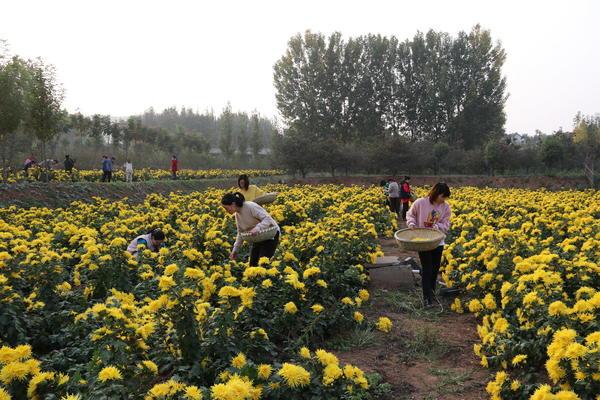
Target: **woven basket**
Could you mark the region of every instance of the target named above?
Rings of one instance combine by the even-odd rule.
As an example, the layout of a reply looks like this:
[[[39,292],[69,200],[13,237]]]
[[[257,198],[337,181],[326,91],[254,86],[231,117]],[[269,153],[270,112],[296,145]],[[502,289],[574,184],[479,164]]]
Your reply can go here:
[[[241,233],[242,240],[246,241],[250,243],[255,243],[273,239],[276,235],[279,229],[275,226],[273,226],[260,231],[255,235],[250,234],[249,232],[245,232]]]
[[[393,235],[398,245],[402,250],[409,251],[427,251],[435,249],[442,241],[446,235],[438,230],[423,228],[417,228],[413,229],[403,229],[398,231]]]
[[[255,199],[254,198],[254,202],[260,205],[271,203],[275,201],[278,193],[276,192],[271,192],[259,197]]]

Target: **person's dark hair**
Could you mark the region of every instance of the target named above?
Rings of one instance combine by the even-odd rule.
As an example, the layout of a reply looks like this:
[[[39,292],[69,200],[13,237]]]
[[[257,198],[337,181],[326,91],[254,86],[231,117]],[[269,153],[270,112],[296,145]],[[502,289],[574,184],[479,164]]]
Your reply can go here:
[[[386,181],[385,180],[381,180],[380,182],[380,186],[382,186],[382,187],[386,185]]]
[[[233,193],[227,193],[223,196],[222,201],[221,200],[222,205],[230,205],[235,204],[239,207],[242,207],[244,203],[245,199],[245,198],[241,193],[237,192]]]
[[[165,236],[164,232],[160,229],[159,228],[155,228],[148,232],[151,236],[152,239],[157,240],[165,240]]]
[[[447,199],[451,194],[449,186],[445,183],[440,182],[435,184],[431,190],[428,195],[430,203],[434,203],[440,195],[444,195]]]
[[[243,174],[238,177],[238,187],[245,189],[243,190],[248,190],[249,186],[249,180],[248,175],[244,174]],[[244,181],[244,187],[240,186],[240,183],[243,179]]]
[[[411,179],[410,176],[405,176],[404,179],[404,181],[409,181]]]

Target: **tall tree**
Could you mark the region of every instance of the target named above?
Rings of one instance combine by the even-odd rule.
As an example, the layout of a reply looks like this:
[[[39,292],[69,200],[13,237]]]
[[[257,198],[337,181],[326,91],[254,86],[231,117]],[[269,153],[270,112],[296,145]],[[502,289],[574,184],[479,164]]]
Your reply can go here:
[[[61,86],[57,82],[54,69],[51,65],[44,64],[40,59],[32,66],[32,73],[31,84],[29,94],[29,116],[28,121],[29,127],[41,144],[41,157],[44,162],[47,159],[46,148],[48,141],[60,132],[67,114],[61,108],[63,97],[63,91]],[[46,170],[43,175],[46,180],[47,178]]]
[[[595,162],[600,156],[600,113],[592,116],[585,116],[580,113],[578,113],[575,118],[575,128],[573,132],[574,138],[574,142],[582,148],[584,155],[584,172],[589,183],[590,187],[594,187],[595,183],[594,179],[595,173]]]
[[[8,167],[11,163],[17,141],[18,132],[28,117],[27,91],[29,90],[30,80],[31,75],[26,63],[17,57],[14,57],[7,60],[5,55],[0,54],[0,143],[2,163],[2,178],[5,183],[8,177]]]
[[[251,122],[250,120],[251,128],[251,133],[250,146],[254,157],[258,157],[262,148],[262,140],[260,131],[259,118],[258,114],[254,112],[251,117]]]
[[[220,139],[219,146],[221,151],[223,155],[227,157],[231,157],[234,153],[233,140],[233,117],[230,102],[224,109],[220,121]]]
[[[237,145],[240,156],[245,157],[246,157],[248,149],[248,135],[246,129],[247,128],[241,125],[240,125],[237,137]]]

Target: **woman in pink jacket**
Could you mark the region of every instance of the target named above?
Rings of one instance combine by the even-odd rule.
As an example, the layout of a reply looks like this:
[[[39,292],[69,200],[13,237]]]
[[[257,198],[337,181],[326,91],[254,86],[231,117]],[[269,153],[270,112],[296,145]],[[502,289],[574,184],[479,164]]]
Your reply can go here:
[[[447,184],[443,183],[437,183],[429,193],[427,197],[420,198],[414,202],[407,214],[407,224],[409,228],[428,228],[435,229],[447,234],[450,227],[451,212],[450,207],[446,201],[450,196],[450,190]],[[422,286],[425,306],[431,306],[436,299],[434,293],[435,291],[437,278],[441,264],[442,253],[445,243],[443,242],[435,249],[428,251],[418,252],[422,268]]]

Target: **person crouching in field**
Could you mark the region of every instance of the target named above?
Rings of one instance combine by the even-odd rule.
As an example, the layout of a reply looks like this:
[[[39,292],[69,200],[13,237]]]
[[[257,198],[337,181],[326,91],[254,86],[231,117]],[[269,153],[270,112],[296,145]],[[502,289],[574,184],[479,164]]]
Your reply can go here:
[[[165,234],[159,229],[154,229],[146,234],[136,237],[129,245],[127,249],[128,252],[137,257],[138,251],[138,245],[144,245],[148,249],[153,252],[158,252],[162,246],[165,240]]]
[[[224,195],[221,202],[226,211],[235,216],[237,231],[237,237],[230,255],[230,259],[234,260],[238,258],[239,251],[243,243],[241,233],[248,232],[255,234],[264,229],[276,226],[277,232],[273,239],[253,243],[251,248],[249,266],[257,266],[260,258],[265,257],[270,258],[274,255],[279,241],[280,229],[276,222],[263,207],[251,201],[245,201],[244,197],[240,192],[235,193],[228,193]]]
[[[426,228],[435,229],[445,233],[449,232],[451,216],[451,210],[449,205],[446,201],[450,196],[450,190],[447,184],[443,183],[437,183],[431,190],[428,195],[415,201],[407,214],[407,224],[409,228]],[[422,286],[424,302],[427,307],[432,306],[435,299],[437,301],[435,293],[437,278],[441,264],[442,255],[445,243],[443,242],[435,249],[418,253],[422,268]]]
[[[255,185],[251,185],[249,179],[248,175],[243,174],[238,177],[238,185],[239,191],[244,197],[246,201],[253,201],[257,198],[262,196],[266,194],[266,193]]]

